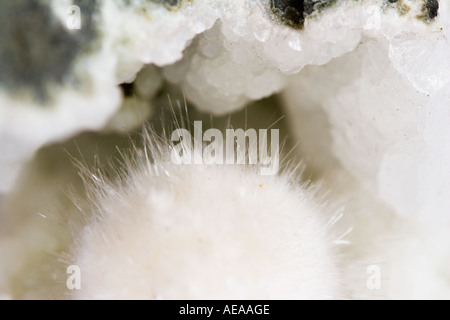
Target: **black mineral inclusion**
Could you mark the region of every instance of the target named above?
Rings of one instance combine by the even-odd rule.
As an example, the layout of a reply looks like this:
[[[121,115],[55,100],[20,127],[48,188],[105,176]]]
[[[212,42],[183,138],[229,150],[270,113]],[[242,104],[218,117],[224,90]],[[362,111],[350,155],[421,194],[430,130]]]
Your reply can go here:
[[[335,3],[337,0],[271,0],[270,5],[272,12],[278,16],[284,24],[297,29],[302,29],[307,16],[321,9],[329,6]]]
[[[49,91],[56,84],[64,84],[68,81],[74,81],[71,77],[74,63],[78,55],[87,48],[96,36],[96,32],[93,20],[94,15],[97,9],[97,0],[74,0],[73,4],[79,6],[81,11],[82,28],[73,32],[68,31],[54,15],[46,0],[0,0],[0,86],[12,93],[22,92],[23,89],[33,95],[36,100],[44,104],[51,95]]]
[[[338,0],[270,0],[270,7],[273,13],[285,24],[293,28],[302,29],[306,18],[311,15],[338,2]],[[438,0],[424,0],[424,5],[423,10],[425,18],[429,21],[434,19],[438,14],[439,5]],[[386,2],[391,4],[400,3],[399,0],[386,0]]]
[[[428,16],[429,19],[431,20],[435,18],[438,14],[439,7],[439,3],[438,0],[428,0],[425,6]]]

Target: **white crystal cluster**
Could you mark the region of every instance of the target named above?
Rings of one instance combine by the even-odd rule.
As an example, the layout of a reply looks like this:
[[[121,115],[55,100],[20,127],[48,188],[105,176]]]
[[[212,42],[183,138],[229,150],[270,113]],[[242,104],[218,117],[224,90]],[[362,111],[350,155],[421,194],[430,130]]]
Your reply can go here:
[[[115,57],[110,55],[109,50],[105,49],[81,60],[76,64],[82,78],[88,83],[88,87],[83,84],[80,88],[62,87],[55,90],[53,101],[45,106],[41,106],[32,99],[24,95],[18,97],[10,95],[7,91],[0,89],[0,146],[1,150],[0,157],[0,192],[5,192],[11,188],[20,171],[24,162],[30,159],[39,148],[49,143],[70,137],[76,133],[86,130],[99,130],[105,125],[107,121],[119,108],[121,99],[116,80],[112,75],[114,71],[116,61]]]
[[[308,141],[316,148],[323,142],[313,138],[320,132],[331,137],[330,148],[321,151],[326,154],[331,151],[348,171],[373,188],[386,201],[402,214],[420,213],[447,216],[450,209],[450,144],[447,126],[450,115],[448,95],[450,78],[450,44],[446,36],[448,30],[447,3],[442,3],[441,14],[435,22],[427,24],[417,18],[421,13],[423,1],[402,1],[410,9],[405,15],[399,15],[398,8],[383,1],[346,2],[322,12],[320,16],[305,20],[305,29],[301,32],[273,22],[273,18],[262,2],[253,1],[245,5],[234,3],[228,4],[215,26],[198,37],[180,62],[164,69],[164,75],[172,82],[182,84],[188,98],[203,110],[219,114],[235,110],[252,100],[268,96],[289,86],[287,104],[292,125],[301,134],[297,137],[301,139],[306,135],[302,131],[310,129]],[[306,121],[302,110],[314,108],[317,113],[324,112],[329,127],[322,128],[309,113]],[[306,65],[325,65],[324,67],[310,67],[301,71]],[[344,56],[327,64],[332,58]]]
[[[244,4],[240,2],[224,2],[220,19],[213,28],[203,33],[187,51],[182,61],[164,69],[164,74],[169,81],[183,85],[188,98],[196,104],[200,109],[218,114],[223,114],[240,108],[250,101],[266,97],[283,89],[289,81],[289,75],[297,73],[307,64],[323,64],[334,58],[354,49],[360,41],[360,32],[356,27],[361,24],[358,17],[362,7],[351,2],[337,9],[329,8],[330,12],[318,23],[313,20],[307,24],[303,33],[276,22],[274,15],[268,8],[267,1],[249,1]],[[337,18],[344,12],[353,18],[346,24],[340,24]]]
[[[52,100],[43,104],[24,94],[18,96],[0,88],[0,146],[2,150],[0,157],[0,192],[10,190],[24,162],[30,159],[41,146],[65,139],[81,131],[102,129],[118,110],[122,101],[118,87],[119,83],[132,81],[144,64],[164,65],[173,63],[182,57],[182,53],[187,44],[197,34],[212,26],[217,15],[201,0],[172,12],[160,5],[147,1],[106,1],[100,0],[95,2],[99,8],[95,16],[95,27],[98,33],[93,50],[83,50],[77,57],[73,72],[81,81],[81,86],[53,86],[52,91]],[[68,0],[51,1],[51,9],[64,27],[68,30],[70,16],[66,10],[76,2]],[[153,83],[147,92],[129,108],[129,103],[125,103],[125,110],[121,114],[127,115],[124,120],[138,116],[148,114],[142,100],[151,98]],[[119,132],[134,124],[125,125],[122,123],[118,128]],[[156,84],[160,81],[157,77],[152,79]],[[118,127],[112,123],[109,128]],[[69,32],[77,33],[76,29]],[[143,116],[139,123],[145,120]],[[42,41],[47,41],[44,36]]]
[[[306,140],[315,138],[313,143],[306,144],[303,152],[311,156],[312,165],[324,170],[329,164],[329,158],[334,156],[344,168],[371,189],[401,214],[417,214],[438,216],[449,219],[450,201],[448,194],[450,187],[450,144],[448,126],[450,118],[449,79],[450,44],[441,30],[416,27],[413,32],[407,25],[395,31],[395,25],[388,18],[380,24],[388,27],[380,29],[386,36],[380,37],[366,36],[356,50],[321,67],[308,67],[293,81],[283,96],[295,132]]]
[[[201,34],[187,51],[182,61],[164,69],[165,77],[175,83],[182,84],[186,91],[187,97],[200,108],[217,114],[221,114],[238,109],[250,101],[268,96],[283,89],[290,80],[290,75],[296,74],[307,65],[323,65],[331,60],[355,49],[364,37],[385,38],[391,42],[391,60],[400,71],[401,69],[417,89],[427,93],[441,88],[450,80],[445,68],[424,67],[419,70],[410,68],[414,59],[418,66],[429,58],[426,54],[436,54],[446,50],[446,42],[442,40],[441,24],[437,23],[430,26],[417,19],[422,9],[422,1],[404,1],[403,4],[410,6],[410,12],[400,17],[397,9],[383,1],[367,0],[363,3],[352,1],[342,1],[337,5],[307,19],[302,32],[274,21],[274,15],[268,8],[267,1],[223,2],[220,19],[212,29]],[[421,47],[438,46],[438,51],[431,48],[420,55]]]
[[[335,299],[343,297],[335,246],[336,229],[331,222],[337,218],[313,198],[313,189],[298,185],[294,172],[288,171],[276,176],[261,176],[256,168],[241,166],[226,166],[176,165],[169,159],[173,146],[150,133],[147,147],[150,153],[128,162],[127,176],[122,176],[121,182],[112,183],[98,172],[95,178],[88,177],[92,210],[85,227],[77,232],[71,263],[80,267],[83,277],[82,289],[71,292],[75,299],[259,299]]]
[[[440,22],[429,25],[416,18],[422,8],[422,1],[402,1],[402,5],[410,7],[408,14],[400,16],[397,8],[383,0],[344,1],[308,18],[302,31],[283,25],[270,9],[269,0],[232,1],[204,1],[180,2],[179,7],[171,10],[159,3],[139,0],[116,0],[112,1],[98,1],[97,26],[99,33],[95,52],[80,54],[74,72],[81,75],[87,88],[55,88],[55,100],[50,103],[49,108],[36,108],[36,103],[25,97],[13,97],[7,92],[2,93],[0,133],[1,146],[10,151],[0,159],[1,190],[9,189],[23,161],[29,158],[40,146],[66,138],[82,130],[99,130],[119,108],[120,100],[116,87],[119,83],[132,81],[144,64],[153,64],[162,67],[165,78],[183,88],[188,99],[202,110],[222,114],[241,108],[250,101],[266,97],[285,88],[294,74],[299,72],[307,65],[321,65],[354,49],[361,41],[361,37],[386,38],[390,43],[390,60],[417,90],[428,94],[443,87],[450,79],[445,67],[436,69],[424,62],[440,52],[447,51]],[[64,25],[67,19],[65,9],[74,2],[67,0],[52,3],[52,9]],[[149,114],[146,110],[136,107],[138,115]],[[414,48],[430,48],[421,54]],[[449,59],[438,59],[448,64]],[[425,65],[418,69],[411,66]],[[70,119],[70,124],[63,120]]]
[[[181,59],[183,55],[183,51],[193,38],[197,35],[212,27],[218,17],[217,12],[210,7],[209,1],[203,0],[181,3],[180,8],[175,10],[169,10],[163,5],[142,0],[115,0],[113,1],[103,1],[101,10],[104,18],[105,37],[113,48],[113,52],[118,56],[117,77],[119,82],[126,82],[134,80],[135,75],[141,68],[143,64],[154,64],[158,66],[170,65]]]

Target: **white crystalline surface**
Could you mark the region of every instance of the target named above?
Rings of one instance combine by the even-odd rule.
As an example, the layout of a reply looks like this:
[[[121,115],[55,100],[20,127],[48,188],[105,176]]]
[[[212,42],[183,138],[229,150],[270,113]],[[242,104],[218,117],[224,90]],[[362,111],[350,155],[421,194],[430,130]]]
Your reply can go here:
[[[328,13],[319,22],[307,21],[305,30],[301,32],[280,24],[268,7],[268,1],[250,1],[246,3],[221,1],[217,5],[221,14],[220,19],[213,28],[200,35],[186,53],[183,60],[178,63],[168,67],[164,71],[167,78],[172,82],[183,84],[187,97],[201,109],[218,114],[223,114],[237,109],[245,105],[249,101],[266,97],[284,88],[288,82],[290,74],[294,74],[309,64],[323,64],[334,58],[354,49],[360,40],[361,32],[356,28],[365,22],[361,17],[361,6],[350,3],[337,8],[330,8]],[[339,21],[344,11],[351,18],[344,25]]]
[[[78,132],[85,130],[98,130],[102,128],[108,119],[116,112],[120,105],[120,92],[116,86],[115,80],[111,75],[114,67],[115,59],[105,52],[101,52],[80,62],[79,67],[89,71],[82,74],[91,84],[89,90],[79,92],[70,88],[61,88],[51,105],[43,106],[37,106],[31,99],[10,97],[7,92],[0,91],[0,192],[8,190],[14,182],[24,162],[30,158],[36,150],[48,143],[67,138]],[[96,68],[102,68],[105,73],[95,72]]]
[[[82,81],[89,90],[77,88],[55,88],[55,100],[50,108],[36,108],[35,103],[24,98],[14,99],[6,92],[0,93],[0,140],[2,149],[9,151],[0,158],[0,189],[5,190],[10,187],[22,164],[42,145],[66,138],[82,130],[99,130],[119,108],[120,98],[116,86],[122,82],[132,82],[144,63],[164,67],[163,73],[166,79],[181,86],[189,100],[201,109],[216,114],[222,114],[239,109],[249,102],[282,91],[291,81],[292,77],[308,65],[322,65],[355,49],[363,37],[388,39],[389,43],[389,59],[393,66],[414,89],[425,94],[432,94],[446,86],[450,79],[447,41],[445,35],[448,29],[440,30],[444,23],[439,21],[428,24],[416,18],[422,8],[423,2],[410,0],[401,2],[411,9],[400,17],[396,3],[389,6],[385,0],[339,1],[335,5],[307,18],[303,30],[297,30],[282,24],[270,8],[270,0],[230,1],[207,0],[182,1],[179,7],[170,10],[160,3],[140,0],[115,0],[111,1],[99,1],[99,32],[98,47],[94,53],[80,57],[75,72],[82,74]],[[65,9],[73,1],[65,0],[53,3],[53,12],[64,23]],[[141,108],[136,108],[137,115],[131,115],[129,111],[123,112],[129,118],[139,118]],[[443,18],[448,11],[443,3]]]
[[[144,64],[154,64],[158,66],[170,65],[181,59],[185,48],[195,36],[212,27],[218,16],[217,12],[209,6],[209,1],[203,0],[198,0],[190,2],[184,1],[178,9],[169,10],[163,5],[143,0],[116,0],[112,1],[103,1],[102,14],[104,15],[105,35],[106,41],[111,42],[113,53],[118,55],[118,65],[117,76],[120,82],[133,80],[136,73]]]
[[[99,2],[98,23],[97,27],[99,34],[94,52],[82,52],[77,58],[73,73],[81,79],[79,86],[52,86],[52,100],[43,104],[23,95],[17,97],[0,88],[0,176],[0,193],[10,190],[25,161],[29,160],[41,146],[65,139],[79,132],[87,130],[101,130],[118,110],[122,100],[117,85],[122,82],[132,81],[145,62],[160,65],[170,64],[181,58],[183,49],[195,35],[212,26],[216,18],[215,12],[201,0],[172,12],[160,5],[146,1],[132,1],[127,5],[121,0]],[[121,131],[124,127],[134,127],[135,119],[148,112],[139,107],[130,109],[126,100],[122,119],[126,124],[112,125]],[[73,2],[69,0],[52,2],[52,11],[65,27],[68,18],[66,10]],[[156,83],[161,80],[155,79]]]
[[[307,65],[323,65],[331,60],[355,49],[363,36],[378,38],[385,38],[391,41],[390,57],[396,68],[408,78],[417,90],[427,93],[440,89],[450,80],[450,75],[445,72],[446,68],[438,69],[432,67],[410,68],[413,63],[423,64],[446,49],[446,43],[441,42],[443,35],[439,30],[439,23],[428,25],[415,17],[422,13],[422,1],[402,1],[411,8],[405,16],[400,16],[396,5],[388,5],[386,1],[367,0],[362,2],[350,1],[338,1],[337,5],[307,18],[304,29],[300,31],[279,23],[269,7],[267,0],[242,2],[222,1],[215,5],[220,13],[220,18],[213,28],[202,33],[187,51],[183,60],[164,69],[167,79],[184,87],[187,97],[201,109],[218,114],[223,114],[238,109],[250,101],[268,96],[283,89],[290,80],[290,75],[297,73]]]
[[[319,123],[308,125],[315,132],[308,132],[310,144],[323,144],[321,162],[326,163],[326,156],[334,155],[346,169],[375,191],[378,195],[399,212],[405,214],[432,214],[447,215],[450,210],[450,133],[447,128],[450,118],[449,98],[450,66],[450,45],[448,39],[448,3],[441,1],[440,15],[433,22],[427,23],[417,18],[421,13],[423,1],[402,1],[409,10],[400,16],[397,4],[388,5],[386,1],[341,2],[338,6],[323,11],[319,16],[307,18],[304,30],[299,31],[275,22],[272,14],[263,1],[253,1],[244,6],[234,2],[226,2],[221,5],[221,17],[214,27],[197,37],[181,61],[164,69],[166,78],[183,86],[187,97],[201,109],[218,114],[222,114],[240,108],[249,101],[270,95],[289,86],[288,108],[291,113],[290,120],[294,127],[299,127],[307,109],[311,114],[323,113],[330,127],[320,128]],[[321,131],[331,139],[330,146],[314,137]],[[338,60],[331,60],[352,51],[358,47],[356,51]],[[309,65],[326,65],[322,67],[302,69]],[[307,128],[296,128],[302,134]],[[299,72],[299,81],[294,79]]]
[[[450,200],[448,196],[450,189],[450,92],[449,77],[450,45],[440,26],[447,30],[447,24],[431,26],[398,27],[388,15],[381,19],[381,29],[369,32],[356,50],[321,67],[309,67],[304,69],[283,96],[291,122],[299,137],[304,140],[313,139],[315,143],[306,144],[303,152],[311,157],[311,162],[321,169],[330,164],[330,156],[335,157],[344,168],[377,194],[400,214],[440,215],[449,218]]]

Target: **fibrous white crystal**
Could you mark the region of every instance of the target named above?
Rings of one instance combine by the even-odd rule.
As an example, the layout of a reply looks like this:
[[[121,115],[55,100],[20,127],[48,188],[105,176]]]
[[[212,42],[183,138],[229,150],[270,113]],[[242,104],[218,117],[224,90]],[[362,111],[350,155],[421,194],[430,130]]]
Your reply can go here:
[[[75,299],[256,299],[326,299],[339,297],[342,293],[339,285],[340,275],[335,266],[333,234],[326,221],[332,219],[312,197],[312,190],[292,184],[288,174],[264,176],[251,168],[242,166],[174,164],[169,158],[173,145],[152,135],[144,155],[134,154],[119,181],[109,182],[98,172],[91,181],[92,207],[85,227],[78,231],[71,261],[83,271],[83,287],[73,292]]]

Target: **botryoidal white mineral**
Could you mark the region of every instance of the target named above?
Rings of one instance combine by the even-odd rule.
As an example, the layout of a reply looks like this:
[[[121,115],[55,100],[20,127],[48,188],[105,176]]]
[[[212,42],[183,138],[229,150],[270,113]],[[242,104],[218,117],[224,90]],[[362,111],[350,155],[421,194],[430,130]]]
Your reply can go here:
[[[145,63],[165,67],[164,74],[167,79],[182,86],[188,99],[201,109],[220,115],[240,108],[250,101],[279,92],[289,84],[293,75],[298,73],[307,65],[321,65],[355,49],[364,37],[388,39],[390,46],[390,61],[415,89],[428,95],[445,86],[450,79],[443,66],[449,59],[434,59],[434,64],[422,63],[428,59],[427,52],[436,55],[448,53],[446,14],[446,2],[438,12],[437,0],[296,1],[255,0],[241,1],[162,1],[120,0],[107,1],[63,0],[51,2],[36,0],[31,3],[22,0],[9,4],[1,3],[5,24],[1,46],[0,121],[0,144],[5,151],[0,157],[0,191],[10,189],[24,161],[30,158],[37,149],[43,145],[64,139],[84,130],[99,130],[117,111],[121,104],[119,83],[132,81]],[[80,7],[80,29],[69,30],[76,16],[67,8]],[[417,49],[422,60],[420,68],[413,68]],[[18,17],[13,23],[9,23],[11,15]],[[27,60],[25,52],[32,52],[31,59]],[[12,34],[21,34],[21,37],[6,37]],[[24,43],[17,42],[19,38],[25,39]]]

